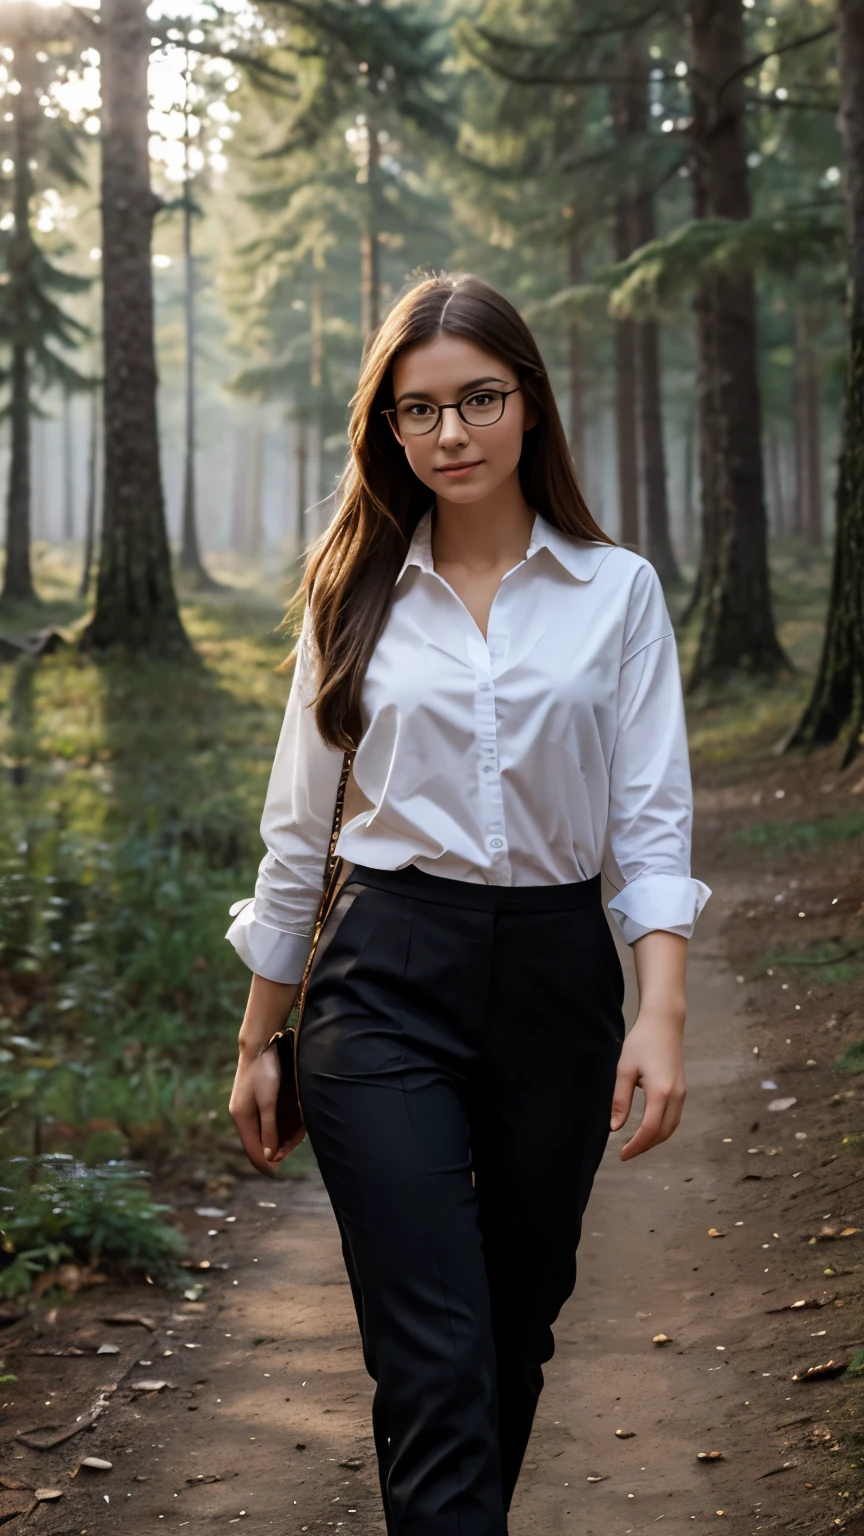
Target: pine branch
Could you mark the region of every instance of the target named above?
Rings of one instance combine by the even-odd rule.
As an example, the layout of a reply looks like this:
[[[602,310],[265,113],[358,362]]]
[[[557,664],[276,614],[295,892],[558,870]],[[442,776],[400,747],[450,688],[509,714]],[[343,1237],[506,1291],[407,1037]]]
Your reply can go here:
[[[814,32],[778,46],[748,60],[733,71],[720,85],[717,91],[718,100],[730,84],[742,76],[748,74],[770,59],[812,44],[836,32],[836,23],[830,23]]]

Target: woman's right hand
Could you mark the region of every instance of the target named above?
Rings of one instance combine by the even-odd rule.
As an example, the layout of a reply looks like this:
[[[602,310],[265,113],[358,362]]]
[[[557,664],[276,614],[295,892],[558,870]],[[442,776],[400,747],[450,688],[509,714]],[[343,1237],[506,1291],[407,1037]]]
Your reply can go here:
[[[283,1027],[291,1012],[298,987],[269,981],[255,974],[252,979],[249,998],[239,1038],[239,1059],[229,1106],[229,1110],[247,1155],[254,1166],[262,1173],[275,1175],[279,1163],[291,1148],[279,1146],[276,1117],[276,1108],[281,1072],[278,1051],[264,1048],[272,1035]]]

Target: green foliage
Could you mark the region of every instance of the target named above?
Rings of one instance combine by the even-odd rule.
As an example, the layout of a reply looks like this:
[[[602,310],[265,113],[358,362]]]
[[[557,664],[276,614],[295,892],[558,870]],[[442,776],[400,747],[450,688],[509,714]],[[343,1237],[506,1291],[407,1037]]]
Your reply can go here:
[[[9,1147],[72,1150],[88,1163],[126,1152],[153,1160],[198,1156],[218,1165],[237,1152],[226,1108],[249,977],[225,938],[230,903],[251,892],[262,850],[257,825],[289,681],[273,670],[288,644],[275,635],[279,607],[233,598],[185,613],[207,666],[186,670],[164,663],[84,662],[72,651],[2,669],[0,689],[9,694],[0,732],[9,778],[0,813],[0,1095]]]
[[[835,1064],[838,1071],[848,1075],[864,1073],[864,1038],[852,1042],[847,1046]]]
[[[0,1273],[0,1296],[16,1295],[28,1290],[35,1276],[68,1259],[84,1265],[104,1260],[116,1261],[123,1269],[166,1275],[185,1245],[179,1231],[165,1220],[171,1207],[152,1201],[142,1175],[116,1164],[90,1168],[68,1156],[56,1155],[40,1159],[8,1158],[0,1171],[0,1226],[4,1237]]]
[[[851,812],[838,816],[828,816],[817,822],[762,822],[735,834],[738,839],[750,845],[761,847],[768,853],[776,850],[781,851],[810,850],[864,836],[864,813]]]

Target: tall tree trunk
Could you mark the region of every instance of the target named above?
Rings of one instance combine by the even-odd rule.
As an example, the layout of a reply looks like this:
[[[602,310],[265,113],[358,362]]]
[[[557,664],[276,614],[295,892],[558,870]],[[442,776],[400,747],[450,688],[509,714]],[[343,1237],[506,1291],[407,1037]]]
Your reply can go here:
[[[91,389],[88,446],[86,502],[85,506],[84,551],[81,582],[79,592],[80,597],[87,597],[94,556],[98,487],[99,427],[101,401],[99,388],[95,386]]]
[[[197,338],[195,292],[195,262],[193,248],[193,218],[190,115],[189,110],[190,63],[188,49],[186,56],[184,118],[184,168],[183,231],[185,277],[185,434],[181,545],[179,567],[190,577],[194,586],[204,590],[218,590],[220,585],[211,578],[204,565],[201,554],[197,518],[196,444],[196,344]]]
[[[796,307],[796,352],[799,395],[799,429],[801,444],[802,479],[799,516],[799,530],[810,547],[820,547],[823,541],[822,517],[820,422],[818,360],[812,338],[812,317],[807,305],[801,301]]]
[[[663,422],[663,397],[659,323],[653,318],[636,325],[635,346],[637,362],[644,498],[644,553],[654,566],[664,585],[680,585],[681,577],[672,547],[669,523],[668,488]],[[648,61],[638,37],[630,47],[631,67],[639,81],[629,88],[632,94],[631,127],[635,134],[647,135],[649,122]],[[643,184],[636,191],[633,201],[633,236],[635,246],[642,247],[656,237],[654,191]]]
[[[700,344],[707,349],[699,385],[706,393],[702,424],[707,431],[702,459],[707,482],[706,510],[714,527],[708,530],[710,573],[702,566],[705,605],[702,629],[688,687],[741,670],[769,675],[790,666],[775,632],[769,577],[762,455],[755,290],[752,274],[720,275],[705,283],[699,300],[706,306],[706,327],[700,327]],[[694,112],[694,145],[705,215],[744,220],[751,216],[744,122],[745,43],[741,0],[690,0],[691,72]]]
[[[308,504],[308,460],[307,425],[302,420],[296,419],[294,425],[294,444],[296,479],[296,500],[297,504],[296,523],[296,549],[298,553],[303,550],[306,543],[306,516]]]
[[[253,436],[252,463],[248,527],[248,551],[251,558],[257,562],[261,560],[263,552],[263,512],[262,499],[263,495],[264,441],[262,428],[256,424]]]
[[[68,545],[75,537],[74,517],[74,484],[73,441],[71,411],[71,397],[68,389],[63,389],[62,421],[63,489],[63,539]]]
[[[569,429],[568,436],[571,453],[579,478],[584,474],[585,408],[583,378],[583,352],[581,331],[578,319],[570,322],[568,339]],[[583,238],[581,229],[573,227],[570,233],[568,244],[568,274],[570,285],[575,286],[581,283],[583,274]]]
[[[779,443],[776,432],[773,428],[769,430],[767,441],[767,477],[770,490],[769,505],[773,510],[773,530],[775,537],[782,537],[785,531],[785,513],[780,463]]]
[[[34,72],[31,51],[26,44],[19,46],[15,63],[20,92],[6,96],[11,113],[14,167],[13,206],[15,224],[7,255],[7,292],[12,338],[10,380],[10,462],[7,492],[6,557],[2,598],[14,600],[35,598],[30,559],[31,527],[31,466],[30,361],[25,336],[28,314],[28,276],[30,256],[30,208],[33,192],[31,162],[33,155],[33,114],[36,109]]]
[[[696,555],[695,480],[695,456],[696,422],[694,410],[688,410],[685,424],[684,445],[682,510],[684,555],[687,562],[692,562]]]
[[[826,631],[818,672],[808,704],[786,747],[826,744],[845,736],[842,765],[847,766],[860,750],[864,715],[864,11],[859,0],[838,0],[837,56],[840,85],[840,124],[845,163],[848,258],[848,334],[843,432],[836,493],[836,537]]]
[[[366,119],[367,138],[366,191],[366,207],[365,220],[361,236],[361,327],[365,344],[377,330],[381,320],[381,295],[379,227],[380,211],[380,150],[374,111],[368,111]]]
[[[634,550],[639,548],[639,468],[637,412],[638,404],[638,360],[635,322],[626,319],[617,321],[615,332],[616,384],[615,398],[619,503],[619,541]],[[611,87],[610,101],[615,137],[622,144],[637,131],[639,87],[628,82]],[[617,261],[625,259],[636,246],[634,196],[629,186],[625,186],[616,199],[614,219],[614,254]],[[633,44],[627,44],[622,53],[622,76],[629,76],[637,69]]]
[[[144,0],[102,0],[99,29],[102,101],[102,207],[104,378],[104,483],[101,555],[94,615],[84,638],[98,648],[121,644],[135,650],[188,649],[173,586],[163,498],[156,405],[157,377],[154,342],[151,261],[152,222],[157,205],[149,179],[148,82],[150,32]]]

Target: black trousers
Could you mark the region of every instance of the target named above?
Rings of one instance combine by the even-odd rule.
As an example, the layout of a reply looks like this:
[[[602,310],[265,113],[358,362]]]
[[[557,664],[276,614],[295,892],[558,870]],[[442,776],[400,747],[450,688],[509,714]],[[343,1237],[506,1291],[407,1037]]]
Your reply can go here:
[[[376,1382],[373,1424],[387,1527],[392,1536],[507,1536],[507,1515],[554,1342],[551,1326],[574,1287],[582,1217],[608,1134],[615,1075],[624,1035],[622,970],[601,901],[599,879],[549,887],[499,888],[426,875],[412,866],[394,873],[354,866],[318,942],[298,1044],[299,1085],[309,1136],[338,1221],[369,1373]]]

